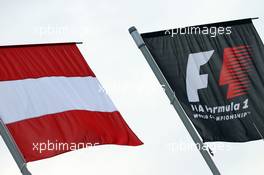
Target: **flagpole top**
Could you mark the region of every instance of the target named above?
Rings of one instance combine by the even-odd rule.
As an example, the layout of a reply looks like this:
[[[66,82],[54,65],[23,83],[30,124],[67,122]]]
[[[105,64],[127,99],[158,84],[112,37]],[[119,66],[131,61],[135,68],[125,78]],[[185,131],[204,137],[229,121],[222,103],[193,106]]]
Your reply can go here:
[[[20,47],[27,46],[36,46],[47,45],[51,45],[66,44],[77,44],[75,45],[79,44],[83,44],[83,42],[56,42],[52,43],[53,42],[49,43],[34,43],[18,44],[14,44],[0,45],[0,49],[2,47],[17,47],[22,46]]]
[[[137,31],[136,27],[133,26],[128,29],[128,30],[130,34],[134,40],[138,48],[140,49],[145,46],[145,43],[139,32]]]
[[[128,30],[130,34],[134,32],[134,31],[138,31],[137,30],[135,26],[133,26],[128,29]]]

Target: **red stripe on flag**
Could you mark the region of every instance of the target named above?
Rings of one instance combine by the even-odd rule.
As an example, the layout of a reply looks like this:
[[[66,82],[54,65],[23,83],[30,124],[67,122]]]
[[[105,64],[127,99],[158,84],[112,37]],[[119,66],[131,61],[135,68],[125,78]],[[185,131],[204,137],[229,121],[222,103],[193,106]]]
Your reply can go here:
[[[15,80],[31,78],[37,78],[51,76],[81,77],[86,76],[91,76],[96,77],[92,71],[89,67],[84,58],[75,44],[57,44],[52,46],[48,45],[33,45],[2,47],[0,47],[0,81]]]
[[[70,111],[42,116],[38,118],[29,119],[9,124],[7,126],[9,130],[25,158],[26,162],[34,161],[47,158],[64,153],[72,150],[69,148],[62,149],[62,147],[58,147],[58,143],[72,145],[76,145],[82,143],[89,144],[113,144],[135,146],[143,144],[132,131],[126,123],[119,112],[95,112],[80,110],[74,110]],[[48,145],[48,141],[54,145],[57,143],[57,149],[46,150],[42,150],[42,153],[33,146],[36,145],[45,143],[47,149]]]

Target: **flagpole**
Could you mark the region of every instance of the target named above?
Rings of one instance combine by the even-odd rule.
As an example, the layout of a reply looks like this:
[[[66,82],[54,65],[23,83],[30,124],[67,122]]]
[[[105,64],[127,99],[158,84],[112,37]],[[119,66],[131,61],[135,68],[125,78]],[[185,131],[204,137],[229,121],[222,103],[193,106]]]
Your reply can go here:
[[[151,68],[158,80],[164,89],[171,103],[174,107],[179,116],[196,145],[201,154],[209,167],[211,171],[214,175],[220,175],[220,173],[218,169],[210,155],[207,150],[204,150],[204,145],[198,134],[192,124],[184,110],[180,104],[174,92],[167,81],[163,74],[159,68],[152,55],[148,49],[143,39],[135,27],[131,27],[130,29],[129,27],[129,31],[136,44],[141,51]]]
[[[31,174],[27,168],[27,166],[26,162],[14,140],[8,129],[1,118],[0,116],[0,133],[5,143],[14,159],[22,174],[25,175],[31,175]]]

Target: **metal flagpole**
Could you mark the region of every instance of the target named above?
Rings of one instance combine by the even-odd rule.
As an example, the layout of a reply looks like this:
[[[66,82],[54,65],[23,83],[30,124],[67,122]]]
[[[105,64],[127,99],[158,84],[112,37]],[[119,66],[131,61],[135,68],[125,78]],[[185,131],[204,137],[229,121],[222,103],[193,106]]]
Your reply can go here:
[[[145,41],[144,43],[143,39],[135,27],[130,27],[129,31],[132,37],[146,59],[152,70],[160,83],[164,89],[171,103],[174,107],[183,123],[191,136],[201,154],[209,167],[211,171],[214,175],[220,175],[220,173],[218,169],[207,150],[203,149],[204,145],[198,134],[190,121],[187,116],[187,115],[182,107],[179,102],[174,92],[167,81],[156,63],[152,55],[146,46]]]
[[[20,170],[23,175],[31,175],[31,174],[27,168],[27,166],[26,162],[14,140],[10,133],[8,129],[1,118],[0,116],[0,133],[4,141],[13,157]]]

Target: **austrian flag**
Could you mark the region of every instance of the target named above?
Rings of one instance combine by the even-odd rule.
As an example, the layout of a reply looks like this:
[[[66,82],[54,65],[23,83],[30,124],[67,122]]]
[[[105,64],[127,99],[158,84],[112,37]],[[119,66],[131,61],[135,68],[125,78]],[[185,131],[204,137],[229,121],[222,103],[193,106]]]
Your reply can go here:
[[[33,149],[33,144],[50,142],[68,144],[77,143],[106,144],[112,144],[136,146],[143,144],[128,126],[106,93],[102,89],[101,85],[81,54],[75,43],[64,43],[60,44],[46,44],[36,45],[8,46],[0,47],[0,117],[6,125],[8,129],[26,161],[29,162],[51,157],[66,152],[71,151],[70,148],[65,149],[48,149],[38,152]]]

